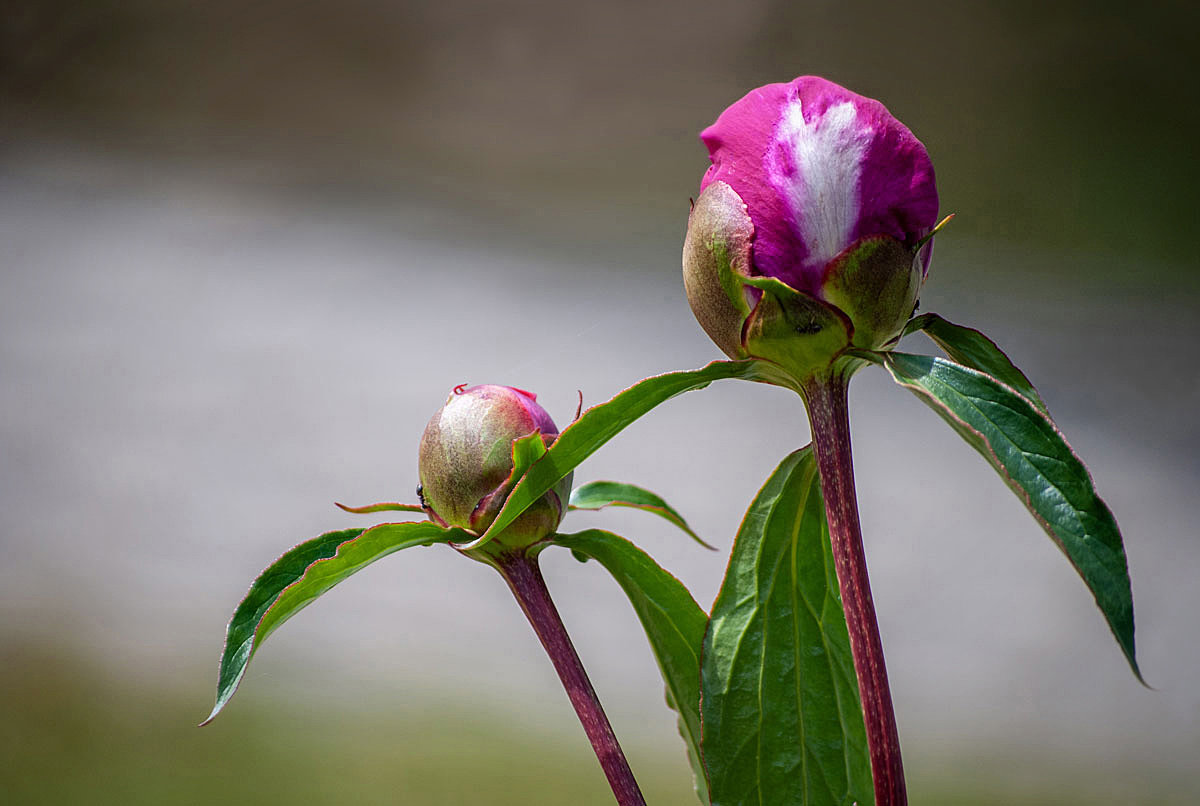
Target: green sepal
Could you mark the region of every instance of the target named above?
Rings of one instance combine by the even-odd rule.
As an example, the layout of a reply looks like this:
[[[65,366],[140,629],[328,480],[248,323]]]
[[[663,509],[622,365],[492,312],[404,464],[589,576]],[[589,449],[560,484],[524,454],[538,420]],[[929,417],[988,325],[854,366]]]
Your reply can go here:
[[[932,230],[918,241],[915,247],[915,251],[919,252],[927,244],[932,241],[934,237],[956,217],[955,212],[947,215],[934,226]]]
[[[852,346],[853,328],[845,315],[834,307],[806,293],[797,291],[775,277],[750,277],[742,279],[744,283],[761,291],[762,295],[746,323],[743,335],[743,344],[747,353],[778,365],[794,380],[787,385],[792,388],[827,370],[844,351]]]
[[[475,549],[483,549],[487,543],[493,544],[485,553],[496,552],[533,545],[553,532],[567,511],[572,476],[569,472],[564,478],[558,480],[549,492],[524,509],[517,518],[487,541],[480,542],[478,530],[464,530],[472,544],[458,547],[471,555]],[[483,523],[490,525],[503,508],[509,494],[534,464],[547,453],[545,438],[539,430],[513,441],[511,451],[512,468],[509,476],[496,492],[480,503]]]
[[[815,463],[809,446],[786,457],[759,491],[740,526],[704,642],[702,673],[703,748],[713,806],[798,806],[867,806],[874,802],[871,770],[858,688]]]
[[[785,380],[776,366],[762,360],[714,361],[701,369],[668,373],[643,380],[614,396],[611,400],[590,408],[561,432],[544,456],[530,467],[508,496],[505,505],[486,532],[472,543],[461,548],[471,550],[481,547],[510,525],[517,517],[606,442],[656,406],[677,395],[705,387],[716,380],[735,378],[779,385]]]
[[[595,559],[606,568],[626,593],[645,631],[665,683],[668,705],[678,713],[680,733],[685,742],[695,776],[696,791],[702,803],[708,804],[706,779],[701,761],[700,670],[702,645],[708,620],[706,615],[682,583],[656,563],[651,557],[627,540],[611,533],[599,530],[589,530],[578,533],[552,536],[551,543],[570,549],[574,556]]]
[[[690,213],[683,249],[683,276],[685,292],[697,320],[708,335],[729,357],[736,360],[748,357],[742,345],[743,324],[753,307],[743,283],[751,273],[754,226],[743,200],[728,184],[718,181],[707,186],[696,201]]]
[[[837,256],[826,268],[820,292],[823,299],[844,313],[853,324],[853,345],[861,349],[877,349],[896,340],[915,307],[923,281],[923,269],[916,250],[908,247],[892,236],[878,235],[860,239]]]
[[[993,466],[1075,568],[1091,592],[1137,679],[1144,683],[1136,659],[1132,592],[1123,542],[1117,523],[1104,501],[1097,495],[1091,476],[1049,417],[1023,394],[986,373],[939,358],[893,352],[875,353],[875,360],[885,366],[897,382],[913,391]]]
[[[950,359],[957,363],[980,371],[1011,387],[1023,395],[1048,417],[1048,409],[1029,379],[989,337],[975,329],[955,324],[934,313],[927,313],[909,320],[904,330],[904,336],[921,330],[942,349]]]
[[[632,484],[609,481],[593,481],[579,487],[572,491],[570,499],[570,509],[597,510],[612,506],[618,506],[634,508],[659,515],[679,528],[704,547],[715,550],[715,547],[702,540],[692,529],[681,515],[657,494]]]
[[[470,536],[460,530],[445,528],[431,522],[382,524],[368,529],[351,529],[327,533],[294,547],[265,569],[256,579],[235,611],[227,629],[225,645],[220,662],[216,701],[212,711],[201,725],[212,721],[233,696],[251,659],[266,638],[285,621],[342,580],[386,555],[408,547],[461,540]]]
[[[353,514],[373,514],[386,511],[419,512],[424,512],[424,507],[417,505],[389,502],[378,503],[359,507],[352,507],[339,503],[335,502],[335,506],[348,513]]]
[[[547,450],[544,438],[540,431],[536,431],[513,441],[512,450],[513,470],[508,483],[514,483],[524,476],[524,475],[532,465],[546,454]]]

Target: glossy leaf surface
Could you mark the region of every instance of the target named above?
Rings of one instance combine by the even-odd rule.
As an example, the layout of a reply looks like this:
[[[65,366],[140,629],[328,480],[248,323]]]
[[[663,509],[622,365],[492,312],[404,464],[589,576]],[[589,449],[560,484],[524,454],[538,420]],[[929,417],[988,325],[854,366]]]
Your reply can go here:
[[[989,337],[975,329],[951,323],[937,314],[927,313],[910,320],[905,329],[905,335],[921,330],[942,349],[954,362],[980,371],[1010,386],[1027,398],[1041,411],[1048,414],[1048,409],[1031,382],[1012,362],[1008,357]]]
[[[691,528],[680,514],[658,495],[648,490],[631,484],[609,481],[595,481],[583,485],[573,490],[570,499],[570,507],[574,509],[597,510],[612,506],[619,506],[639,509],[659,515],[675,525],[699,543],[710,549],[715,548],[702,540]]]
[[[739,529],[723,584],[716,600],[704,646],[702,674],[703,747],[714,806],[841,806],[873,804],[874,796],[862,711],[815,463],[809,447],[787,456],[755,497]]]
[[[264,640],[286,620],[342,580],[384,556],[407,547],[459,540],[469,537],[464,531],[443,528],[431,522],[384,524],[368,529],[352,529],[327,533],[297,546],[287,552],[261,573],[235,611],[227,630],[226,641],[220,664],[216,703],[205,724],[216,716],[233,695],[251,659]]]
[[[735,378],[771,383],[782,383],[780,372],[767,362],[752,360],[737,361],[717,361],[697,370],[673,372],[645,379],[618,394],[608,401],[590,408],[562,432],[543,457],[534,464],[515,487],[498,516],[482,537],[465,549],[472,549],[481,546],[509,525],[525,510],[605,443],[656,406],[677,395],[705,387],[717,380]]]
[[[334,503],[337,507],[346,512],[353,514],[373,514],[388,511],[417,512],[423,512],[424,508],[419,505],[406,504],[393,502],[385,502],[356,507],[352,507],[339,503]]]
[[[1071,562],[1092,593],[1137,678],[1141,680],[1135,653],[1132,593],[1123,543],[1115,518],[1097,494],[1090,475],[1051,420],[1028,399],[985,373],[938,358],[891,352],[878,356],[897,382],[913,391],[987,459]]]
[[[571,549],[576,555],[594,559],[606,568],[626,593],[643,626],[666,685],[668,703],[679,715],[679,725],[696,777],[696,788],[702,802],[706,803],[706,784],[700,762],[700,655],[708,618],[682,583],[662,568],[644,552],[623,538],[602,530],[589,530],[569,535],[557,535],[552,539],[555,544]]]
[[[544,437],[538,430],[532,433],[513,441],[512,450],[513,468],[510,474],[509,481],[514,482],[524,476],[531,466],[545,455],[547,450]]]

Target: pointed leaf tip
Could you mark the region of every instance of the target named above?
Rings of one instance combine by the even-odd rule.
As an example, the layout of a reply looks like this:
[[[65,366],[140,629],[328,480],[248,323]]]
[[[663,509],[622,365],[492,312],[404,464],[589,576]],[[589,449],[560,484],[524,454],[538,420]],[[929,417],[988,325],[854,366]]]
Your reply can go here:
[[[612,506],[618,506],[638,509],[658,515],[678,527],[703,547],[714,551],[718,550],[699,537],[680,514],[658,495],[646,489],[631,484],[609,481],[595,481],[580,486],[571,492],[570,505],[572,509],[597,510]]]
[[[255,580],[234,613],[228,626],[218,673],[217,697],[213,710],[202,725],[210,723],[234,695],[254,654],[265,639],[284,622],[342,580],[379,559],[403,548],[461,539],[466,533],[453,529],[447,529],[427,521],[421,522],[383,524],[367,529],[353,529],[330,532],[294,547],[265,569]]]
[[[1090,590],[1136,678],[1145,684],[1136,660],[1132,591],[1123,541],[1114,516],[1097,493],[1090,474],[1047,414],[1028,397],[984,372],[939,358],[893,352],[878,356],[896,381],[915,393],[992,465],[1070,562]]]
[[[956,213],[950,213],[937,223],[931,231],[924,237],[919,240],[916,246],[916,250],[918,251],[945,227],[952,220],[956,217]]]
[[[335,506],[346,512],[353,514],[370,514],[387,511],[420,512],[424,512],[424,508],[419,505],[390,502],[385,502],[357,507],[348,506],[335,501]]]

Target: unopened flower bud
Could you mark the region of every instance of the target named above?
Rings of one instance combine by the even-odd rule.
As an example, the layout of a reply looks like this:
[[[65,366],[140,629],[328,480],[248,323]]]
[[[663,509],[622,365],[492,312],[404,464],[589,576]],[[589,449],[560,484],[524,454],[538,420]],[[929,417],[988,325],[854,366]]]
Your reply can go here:
[[[731,106],[700,136],[712,159],[690,218],[683,258],[685,289],[698,320],[717,345],[733,358],[757,357],[774,361],[798,377],[821,369],[847,348],[879,349],[895,340],[913,311],[928,267],[938,204],[932,165],[923,145],[881,105],[819,77],[805,76],[786,84],[773,84],[756,89]]]
[[[423,502],[429,515],[439,523],[483,534],[495,519],[517,481],[513,477],[513,443],[536,432],[548,448],[558,436],[558,430],[548,413],[537,404],[535,394],[504,386],[484,385],[467,388],[456,388],[442,408],[430,420],[420,442],[418,463]],[[572,478],[569,474],[496,537],[499,545],[516,546],[534,543],[555,531],[567,507]]]

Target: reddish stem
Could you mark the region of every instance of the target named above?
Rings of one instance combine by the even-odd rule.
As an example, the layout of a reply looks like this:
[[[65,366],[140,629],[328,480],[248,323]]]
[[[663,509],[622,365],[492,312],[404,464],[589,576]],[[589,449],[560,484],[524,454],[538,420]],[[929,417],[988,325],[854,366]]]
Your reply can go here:
[[[848,377],[836,372],[833,377],[814,380],[805,385],[804,392],[829,526],[832,546],[863,710],[877,806],[906,806],[907,800],[898,734],[876,616],[872,599],[857,507],[853,473],[848,412]]]
[[[492,560],[508,584],[542,644],[551,659],[620,806],[645,806],[645,802],[634,776],[548,591],[535,558],[512,552]]]

